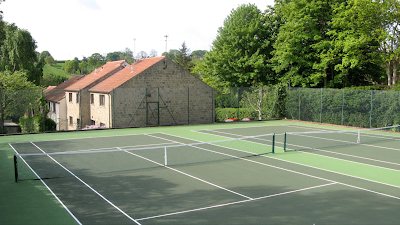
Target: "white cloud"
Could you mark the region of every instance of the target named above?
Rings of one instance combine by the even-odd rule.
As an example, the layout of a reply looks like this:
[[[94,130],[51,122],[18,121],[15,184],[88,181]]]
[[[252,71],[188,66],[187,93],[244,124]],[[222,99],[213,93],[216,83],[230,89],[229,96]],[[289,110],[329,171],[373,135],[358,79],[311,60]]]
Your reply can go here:
[[[97,4],[96,0],[79,0],[80,3],[85,6],[92,9],[100,9],[99,5]]]

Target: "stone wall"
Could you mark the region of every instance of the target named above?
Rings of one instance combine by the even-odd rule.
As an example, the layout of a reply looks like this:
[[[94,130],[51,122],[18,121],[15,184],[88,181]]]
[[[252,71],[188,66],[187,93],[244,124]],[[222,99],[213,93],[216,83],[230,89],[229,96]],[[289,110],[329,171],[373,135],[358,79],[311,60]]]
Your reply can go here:
[[[128,81],[112,92],[112,101],[111,105],[113,114],[112,119],[113,127],[139,126],[154,125],[158,124],[163,125],[213,123],[214,119],[214,110],[213,89],[196,77],[175,63],[166,58],[166,67],[164,59],[157,63]]]

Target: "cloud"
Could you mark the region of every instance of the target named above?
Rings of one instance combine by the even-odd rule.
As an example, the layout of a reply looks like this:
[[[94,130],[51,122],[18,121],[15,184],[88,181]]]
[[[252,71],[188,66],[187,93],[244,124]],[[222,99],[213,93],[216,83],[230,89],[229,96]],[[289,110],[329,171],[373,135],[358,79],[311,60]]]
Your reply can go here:
[[[80,3],[85,6],[91,9],[100,9],[99,5],[97,4],[96,0],[79,0]]]

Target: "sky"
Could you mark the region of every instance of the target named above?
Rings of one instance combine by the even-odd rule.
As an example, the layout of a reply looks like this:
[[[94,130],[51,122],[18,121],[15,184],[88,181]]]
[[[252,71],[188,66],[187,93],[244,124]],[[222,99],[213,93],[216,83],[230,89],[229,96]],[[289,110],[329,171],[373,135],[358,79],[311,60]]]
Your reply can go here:
[[[149,54],[152,49],[156,50],[159,56],[167,49],[179,49],[184,41],[191,51],[200,50],[210,50],[213,42],[217,35],[218,28],[223,26],[224,19],[230,15],[232,9],[236,9],[239,5],[251,3],[256,5],[260,10],[264,11],[268,5],[273,5],[275,0],[204,0],[200,1],[178,0],[85,0],[7,0],[0,4],[0,9],[3,13],[3,20],[9,23],[15,23],[18,27],[29,31],[37,43],[37,52],[48,51],[55,60],[70,60],[78,56],[78,60],[96,53],[104,55],[110,52],[122,51],[127,47],[136,53],[143,51]]]

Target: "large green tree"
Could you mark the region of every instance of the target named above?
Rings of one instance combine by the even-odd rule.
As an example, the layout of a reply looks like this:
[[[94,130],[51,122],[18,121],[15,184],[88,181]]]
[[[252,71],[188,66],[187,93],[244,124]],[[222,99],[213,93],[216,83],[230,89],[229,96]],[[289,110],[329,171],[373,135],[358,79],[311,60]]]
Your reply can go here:
[[[34,82],[38,86],[42,77],[43,73],[44,60],[40,61],[38,59],[38,53],[35,51],[37,47],[35,41],[31,35],[27,30],[20,29],[14,24],[6,24],[5,29],[5,38],[1,47],[1,51],[0,70],[3,71],[9,71],[13,72],[18,71],[27,71],[28,81]]]
[[[332,74],[334,70],[332,61],[323,61],[320,54],[325,54],[331,47],[331,36],[327,33],[332,29],[330,23],[332,19],[334,8],[337,4],[345,0],[322,1],[316,0],[309,1],[307,0],[293,0],[291,1],[277,1],[275,6],[277,11],[282,17],[285,22],[280,29],[277,39],[274,45],[275,51],[272,60],[275,66],[275,71],[280,74],[282,83],[291,81],[293,85],[306,87],[309,86],[323,87],[332,86],[329,84],[332,79]]]
[[[179,50],[179,54],[177,54],[174,60],[174,61],[185,69],[190,70],[190,69],[193,65],[191,63],[191,57],[190,59],[191,52],[189,48],[187,47],[185,42],[183,42],[180,49]]]
[[[271,35],[270,28],[265,24],[266,19],[263,13],[253,4],[240,5],[237,9],[232,10],[230,15],[225,20],[223,26],[218,29],[218,33],[216,38],[212,44],[212,49],[205,55],[202,65],[201,74],[205,81],[212,83],[213,86],[242,86],[265,85],[276,84],[276,77],[271,65],[268,61],[270,57],[272,49]]]
[[[334,12],[334,16],[332,19],[332,29],[327,33],[332,36],[331,47],[326,54],[321,55],[322,60],[335,62],[334,67],[335,72],[334,83],[339,84],[343,87],[354,86],[362,86],[379,82],[384,74],[382,57],[379,50],[382,41],[385,37],[385,31],[381,25],[385,18],[385,10],[382,4],[376,1],[366,0],[349,0],[338,5]]]

